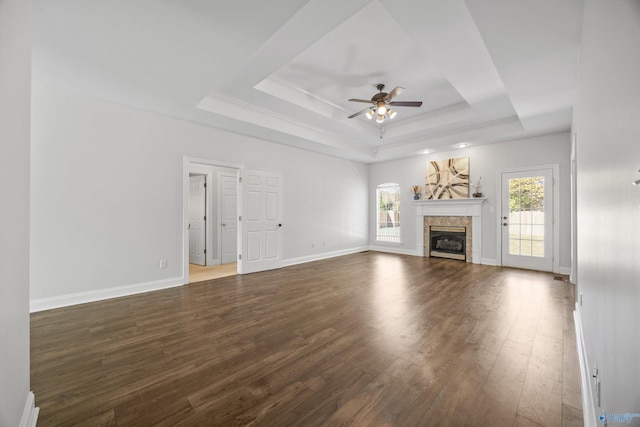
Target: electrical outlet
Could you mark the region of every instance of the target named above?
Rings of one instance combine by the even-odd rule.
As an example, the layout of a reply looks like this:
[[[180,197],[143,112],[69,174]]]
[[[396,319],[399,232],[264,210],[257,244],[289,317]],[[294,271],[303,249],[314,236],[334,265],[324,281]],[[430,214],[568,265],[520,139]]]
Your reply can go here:
[[[165,259],[161,259],[159,262],[159,268],[164,269],[162,268],[167,268],[167,260]]]

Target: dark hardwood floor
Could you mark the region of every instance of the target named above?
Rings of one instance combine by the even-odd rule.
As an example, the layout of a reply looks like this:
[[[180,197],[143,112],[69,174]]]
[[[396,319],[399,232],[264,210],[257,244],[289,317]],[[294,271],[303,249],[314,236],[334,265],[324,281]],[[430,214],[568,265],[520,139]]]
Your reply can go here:
[[[38,426],[256,425],[461,426],[582,426],[579,372],[572,315],[574,296],[573,286],[546,273],[469,264],[459,261],[366,252],[261,273],[228,277],[166,290],[31,314],[31,383],[40,411]]]

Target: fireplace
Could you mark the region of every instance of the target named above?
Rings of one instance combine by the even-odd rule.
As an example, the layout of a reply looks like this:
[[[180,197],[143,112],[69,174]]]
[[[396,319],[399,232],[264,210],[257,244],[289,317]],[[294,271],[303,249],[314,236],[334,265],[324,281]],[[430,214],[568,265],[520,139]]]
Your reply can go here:
[[[430,249],[429,256],[461,260],[466,260],[466,227],[450,226],[429,226]]]
[[[431,256],[431,227],[441,226],[454,227],[461,227],[465,229],[464,250],[464,257],[458,258],[469,262],[480,264],[482,259],[482,205],[485,200],[484,198],[470,198],[466,199],[426,200],[415,201],[417,220],[417,245],[416,252],[418,256]],[[448,246],[454,245],[448,241]]]

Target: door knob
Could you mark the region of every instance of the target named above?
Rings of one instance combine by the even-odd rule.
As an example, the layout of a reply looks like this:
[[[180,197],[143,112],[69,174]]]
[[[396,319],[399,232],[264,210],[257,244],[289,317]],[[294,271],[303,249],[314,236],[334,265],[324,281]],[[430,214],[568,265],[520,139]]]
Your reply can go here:
[[[281,222],[279,225],[278,223],[278,227],[282,227],[282,226]]]
[[[506,223],[503,223],[503,226],[508,226],[508,223],[504,222]]]
[[[503,219],[506,220],[507,220],[507,216],[503,216]]]
[[[222,226],[226,227],[226,223],[222,223]]]

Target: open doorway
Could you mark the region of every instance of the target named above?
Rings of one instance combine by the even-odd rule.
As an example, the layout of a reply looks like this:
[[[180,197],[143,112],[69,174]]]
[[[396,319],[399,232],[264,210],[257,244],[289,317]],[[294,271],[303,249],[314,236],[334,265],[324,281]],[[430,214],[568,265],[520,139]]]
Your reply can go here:
[[[238,268],[236,263],[238,251],[237,245],[238,239],[237,215],[238,207],[237,189],[240,166],[204,159],[184,159],[184,188],[183,207],[186,229],[184,236],[185,260],[183,274],[185,283],[192,283],[237,274]]]
[[[190,265],[207,266],[207,258],[206,260],[208,238],[207,233],[209,227],[207,225],[207,182],[206,175],[190,172],[189,177],[189,222],[188,226],[189,240],[189,261]]]
[[[237,188],[235,203],[229,204],[236,207],[234,218],[238,218],[236,231],[229,233],[230,241],[235,234],[236,240],[235,256],[237,256],[236,273],[245,274],[279,268],[283,267],[283,221],[283,177],[281,173],[245,169],[240,165],[183,156],[183,213],[182,220],[183,252],[183,283],[190,283],[189,258],[189,173],[197,173],[204,169],[204,173],[212,176],[218,172],[235,175]],[[211,232],[217,230],[215,240],[222,236],[221,203],[216,204],[215,211],[209,202],[209,212],[206,219],[207,223],[215,226],[204,227]],[[206,264],[217,265],[222,263],[223,242],[216,240],[216,245],[207,246]],[[216,196],[211,196],[208,200],[215,200],[223,191],[219,190]],[[208,248],[216,248],[215,256]],[[234,225],[226,223],[226,229]]]

